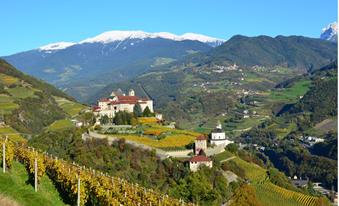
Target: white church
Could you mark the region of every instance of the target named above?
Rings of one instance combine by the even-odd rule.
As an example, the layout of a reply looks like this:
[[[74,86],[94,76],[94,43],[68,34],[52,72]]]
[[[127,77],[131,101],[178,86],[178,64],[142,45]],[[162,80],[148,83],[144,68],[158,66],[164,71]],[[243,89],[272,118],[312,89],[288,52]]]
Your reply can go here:
[[[138,97],[139,96],[135,96],[135,93],[133,89],[130,89],[127,96],[126,94],[119,91],[113,91],[110,96],[110,97],[98,100],[98,102],[97,106],[93,107],[93,111],[96,116],[102,117],[106,115],[110,118],[113,118],[117,112],[122,111],[124,111],[132,113],[135,105],[138,104],[140,105],[142,112],[147,106],[152,113],[154,112],[153,107],[153,102],[151,99]]]
[[[218,146],[219,145],[223,145],[225,146],[231,143],[235,143],[234,142],[229,140],[222,128],[222,126],[220,122],[218,122],[218,124],[215,129],[212,130],[210,139],[210,143]]]

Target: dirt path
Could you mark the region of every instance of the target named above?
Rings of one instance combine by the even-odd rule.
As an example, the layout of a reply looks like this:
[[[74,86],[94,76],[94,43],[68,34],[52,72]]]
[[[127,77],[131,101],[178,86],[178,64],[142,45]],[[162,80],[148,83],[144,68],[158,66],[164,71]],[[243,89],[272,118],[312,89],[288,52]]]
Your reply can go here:
[[[220,161],[220,163],[222,163],[228,161],[229,161],[236,158],[236,156],[231,156],[233,157],[230,157],[226,159]]]

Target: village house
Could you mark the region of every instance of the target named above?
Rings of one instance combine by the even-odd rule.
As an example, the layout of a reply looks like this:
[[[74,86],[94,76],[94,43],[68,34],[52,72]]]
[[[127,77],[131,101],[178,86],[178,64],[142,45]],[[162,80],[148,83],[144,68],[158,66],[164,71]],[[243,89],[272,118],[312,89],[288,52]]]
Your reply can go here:
[[[140,105],[142,111],[143,111],[148,107],[151,112],[154,112],[153,107],[153,102],[151,99],[138,97],[139,96],[135,96],[135,93],[133,89],[130,89],[128,95],[126,95],[123,93],[119,91],[117,92],[113,91],[110,96],[111,97],[100,99],[98,102],[97,106],[93,107],[93,111],[96,116],[102,117],[106,115],[110,118],[113,118],[117,112],[121,111],[125,111],[131,113],[132,113],[136,104]]]
[[[212,168],[213,164],[212,160],[207,157],[203,155],[198,155],[193,157],[189,160],[189,162],[190,170],[194,172],[196,172],[202,164],[203,165],[204,165],[210,168]]]

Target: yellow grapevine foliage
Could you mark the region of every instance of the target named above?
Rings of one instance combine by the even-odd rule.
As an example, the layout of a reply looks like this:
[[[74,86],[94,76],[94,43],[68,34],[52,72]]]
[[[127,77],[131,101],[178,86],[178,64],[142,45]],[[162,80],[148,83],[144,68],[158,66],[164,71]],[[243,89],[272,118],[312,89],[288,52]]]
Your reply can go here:
[[[38,158],[42,161],[43,167],[41,168],[46,169],[46,173],[50,178],[62,191],[62,193],[67,195],[68,203],[72,205],[76,205],[78,192],[78,178],[80,178],[80,205],[103,205],[112,206],[129,205],[141,206],[145,205],[180,206],[189,206],[194,204],[184,202],[167,196],[153,190],[147,189],[138,185],[130,183],[122,179],[116,177],[112,177],[102,173],[61,160],[51,156],[45,155],[21,146],[16,149],[16,155],[24,164],[31,165],[32,159],[34,165],[34,158]]]
[[[42,154],[37,152],[32,149],[29,149],[23,146],[21,146],[16,148],[16,156],[20,162],[22,162],[25,166],[27,171],[31,177],[34,177],[34,169],[35,171],[34,164],[36,158],[37,160],[37,164],[38,170],[37,174],[38,178],[38,184],[45,173],[46,167],[45,168],[44,158]]]
[[[9,141],[6,141],[7,140],[3,139],[4,138],[0,139],[0,161],[2,165],[2,158],[3,158],[2,154],[3,150],[2,145],[5,144],[5,149],[6,157],[5,155],[6,166],[7,168],[11,168],[12,167],[12,163],[14,156],[14,146],[13,142]]]

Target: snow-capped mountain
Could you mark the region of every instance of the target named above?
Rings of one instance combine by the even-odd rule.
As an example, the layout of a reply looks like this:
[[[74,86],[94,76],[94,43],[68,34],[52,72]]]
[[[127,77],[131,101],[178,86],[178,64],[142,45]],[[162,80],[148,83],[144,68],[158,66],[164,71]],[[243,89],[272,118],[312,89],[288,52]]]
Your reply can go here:
[[[198,41],[204,43],[210,44],[212,46],[217,46],[225,42],[225,40],[211,37],[200,34],[190,33],[186,33],[182,35],[177,35],[167,32],[150,33],[142,31],[108,31],[91,38],[86,39],[80,42],[81,43],[92,43],[97,42],[104,43],[108,43],[116,41],[123,41],[129,39],[140,39],[142,40],[148,38],[160,38],[172,40],[177,41],[183,41],[187,40]]]
[[[223,43],[225,40],[210,37],[198,34],[187,33],[179,36],[174,34],[165,32],[151,33],[140,31],[109,31],[87,39],[77,42],[59,42],[46,45],[39,48],[11,55],[3,58],[23,71],[29,74],[49,82],[66,91],[80,100],[84,100],[86,95],[90,95],[94,92],[107,84],[128,79],[144,72],[156,66],[161,66],[176,60],[179,60],[190,54],[198,52],[205,52]]]
[[[48,53],[58,50],[65,49],[68,47],[78,44],[91,43],[99,43],[106,44],[119,41],[124,41],[134,39],[141,39],[139,40],[160,38],[165,39],[176,41],[183,41],[187,40],[196,41],[202,42],[214,47],[220,45],[225,42],[225,40],[211,37],[205,35],[192,33],[186,33],[182,35],[178,35],[167,32],[152,33],[141,31],[127,31],[113,30],[115,31],[110,31],[102,33],[94,37],[88,38],[77,43],[69,42],[61,42],[53,43],[40,47],[39,50]]]
[[[66,49],[66,48],[76,44],[77,43],[69,42],[56,42],[58,43],[53,43],[40,47],[39,50],[48,52],[48,51],[52,52],[50,51],[57,50]]]
[[[338,27],[337,22],[334,22],[330,24],[326,27],[322,29],[322,32],[320,36],[321,39],[328,40],[333,42],[337,42],[337,38],[339,37],[337,37]]]

